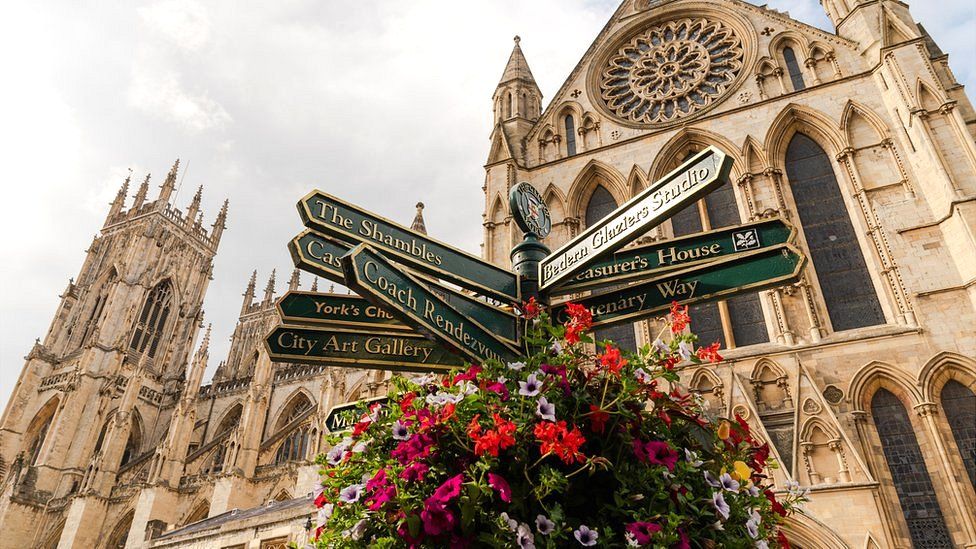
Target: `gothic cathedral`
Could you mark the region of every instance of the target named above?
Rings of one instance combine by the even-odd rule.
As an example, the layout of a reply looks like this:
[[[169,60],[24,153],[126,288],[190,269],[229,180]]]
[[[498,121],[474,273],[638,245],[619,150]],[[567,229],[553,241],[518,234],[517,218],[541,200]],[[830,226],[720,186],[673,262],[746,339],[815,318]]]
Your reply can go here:
[[[811,501],[785,528],[795,547],[856,549],[976,547],[976,113],[935,41],[898,0],[820,0],[836,30],[827,32],[742,0],[624,0],[549,103],[545,103],[517,39],[492,99],[494,118],[484,184],[484,258],[503,266],[521,236],[508,210],[507,191],[524,180],[541,192],[554,218],[547,246],[557,248],[704,147],[714,145],[735,159],[731,181],[647,234],[646,243],[780,215],[798,229],[798,244],[810,260],[800,283],[692,307],[692,327],[704,343],[721,342],[724,363],[682,369],[683,384],[706,402],[711,414],[742,417],[774,448],[777,487],[796,483],[809,490]],[[227,203],[209,228],[203,225],[199,191],[184,212],[170,203],[179,166],[173,166],[154,201],[148,201],[148,176],[128,206],[129,182],[123,184],[76,280],[69,283],[48,333],[31,350],[0,425],[0,547],[192,547],[277,548],[307,540],[313,487],[326,415],[337,404],[384,394],[389,373],[270,362],[260,340],[276,322],[274,272],[262,296],[256,296],[256,274],[249,280],[228,355],[203,385],[211,328],[204,331],[202,304],[227,216]],[[598,333],[631,348],[651,341],[658,330],[650,321]],[[424,231],[420,204],[412,228]],[[296,270],[287,288],[301,285]]]

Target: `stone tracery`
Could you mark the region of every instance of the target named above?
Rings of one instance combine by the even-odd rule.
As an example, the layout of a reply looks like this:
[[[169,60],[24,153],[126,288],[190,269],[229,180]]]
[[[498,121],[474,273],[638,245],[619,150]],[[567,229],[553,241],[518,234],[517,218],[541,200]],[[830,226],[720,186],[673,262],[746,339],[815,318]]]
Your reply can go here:
[[[627,121],[645,124],[664,124],[697,113],[710,106],[727,91],[736,80],[742,68],[744,55],[741,41],[730,28],[717,21],[698,18],[674,20],[653,26],[641,32],[618,49],[607,61],[600,78],[600,93],[608,108],[617,116]]]

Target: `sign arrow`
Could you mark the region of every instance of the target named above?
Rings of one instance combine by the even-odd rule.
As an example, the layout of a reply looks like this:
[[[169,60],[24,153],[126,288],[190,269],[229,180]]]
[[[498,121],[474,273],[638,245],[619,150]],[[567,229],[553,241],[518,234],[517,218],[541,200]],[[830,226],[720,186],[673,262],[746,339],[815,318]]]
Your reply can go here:
[[[629,243],[651,228],[658,225],[726,181],[732,165],[732,159],[711,145],[696,155],[610,214],[564,245],[540,262],[539,273],[540,292],[546,290],[570,279],[584,269]]]
[[[274,328],[264,341],[272,361],[294,363],[325,363],[331,366],[384,369],[393,371],[444,372],[463,365],[463,360],[420,334],[379,332],[328,327],[313,328],[282,325]]]
[[[325,421],[325,428],[331,433],[337,433],[351,429],[354,425],[360,421],[364,412],[363,407],[367,408],[374,403],[378,402],[384,405],[388,404],[388,397],[382,396],[334,406],[328,411]],[[389,413],[389,408],[382,406],[379,411],[380,416]]]
[[[360,244],[342,258],[346,285],[375,304],[394,314],[404,323],[427,334],[448,347],[475,361],[490,359],[505,361],[513,361],[517,355],[517,351],[490,332],[473,316],[468,316],[449,304],[445,299],[427,287],[411,274],[396,267],[383,255],[375,251],[368,245]]]
[[[684,304],[725,299],[732,296],[790,284],[799,280],[806,259],[793,245],[781,244],[769,248],[738,254],[706,264],[668,273],[615,291],[594,295],[574,301],[587,307],[592,314],[594,327],[609,326],[636,321],[666,311],[674,300]],[[558,321],[563,321],[565,316],[565,304],[552,307],[552,317]]]
[[[293,325],[340,324],[346,326],[359,326],[379,330],[412,331],[409,327],[399,322],[395,317],[379,307],[358,296],[341,295],[291,290],[280,298],[276,304],[280,318],[284,323]]]
[[[597,262],[550,291],[551,295],[574,293],[584,290],[601,288],[658,275],[673,270],[710,262],[737,253],[759,249],[793,241],[795,234],[794,228],[776,217],[760,221],[699,233],[648,245],[620,250],[611,257]]]
[[[518,278],[515,274],[491,264],[469,253],[462,251],[320,191],[313,191],[302,199],[297,205],[303,224],[346,242],[367,244],[407,266],[487,296],[506,302],[520,302]]]
[[[346,283],[341,267],[340,258],[351,250],[351,246],[319,234],[312,230],[306,230],[291,241],[288,246],[296,266],[302,269],[341,284]],[[474,297],[424,278],[421,283],[438,294],[461,313],[476,319],[490,332],[511,343],[518,343],[518,320],[515,314],[484,302]],[[295,321],[300,322],[304,319],[295,317]]]

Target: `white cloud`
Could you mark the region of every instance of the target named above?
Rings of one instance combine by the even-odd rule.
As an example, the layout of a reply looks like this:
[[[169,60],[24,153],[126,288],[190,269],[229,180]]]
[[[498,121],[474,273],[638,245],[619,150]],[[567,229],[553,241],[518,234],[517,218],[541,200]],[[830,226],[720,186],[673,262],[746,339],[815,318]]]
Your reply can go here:
[[[191,93],[184,89],[179,76],[175,71],[164,71],[154,70],[149,63],[140,64],[134,69],[128,95],[130,105],[150,115],[174,122],[192,131],[202,131],[221,127],[232,121],[231,117],[224,108],[205,93]]]
[[[190,0],[166,0],[138,10],[141,17],[147,26],[175,47],[190,51],[198,50],[208,41],[210,33],[210,20],[204,5]]]

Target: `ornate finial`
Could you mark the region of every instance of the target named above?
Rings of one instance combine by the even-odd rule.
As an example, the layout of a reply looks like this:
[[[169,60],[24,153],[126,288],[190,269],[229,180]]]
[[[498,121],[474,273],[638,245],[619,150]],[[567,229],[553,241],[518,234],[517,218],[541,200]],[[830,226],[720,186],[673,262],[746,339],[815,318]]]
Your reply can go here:
[[[276,269],[273,269],[268,281],[267,285],[265,289],[264,301],[267,302],[271,301],[275,290],[276,274]]]
[[[319,291],[318,290],[318,278],[314,276],[310,291],[315,292]]]
[[[300,283],[300,272],[298,268],[295,268],[292,273],[289,282],[289,290],[297,290]]]
[[[414,219],[411,225],[411,230],[424,234],[427,234],[427,232],[423,215],[424,204],[421,202],[416,203],[416,214]]]
[[[200,347],[201,350],[204,351],[208,349],[211,336],[212,328],[212,322],[207,327],[202,341]]]
[[[514,42],[517,46],[519,44],[521,39],[519,35],[515,35],[514,38]]]
[[[329,291],[329,293],[334,293],[335,289],[335,285],[334,284],[330,284]]]
[[[133,207],[132,205],[133,210],[138,209],[144,202],[148,193],[149,182],[152,175],[148,172],[144,180],[141,184],[134,198]]]

